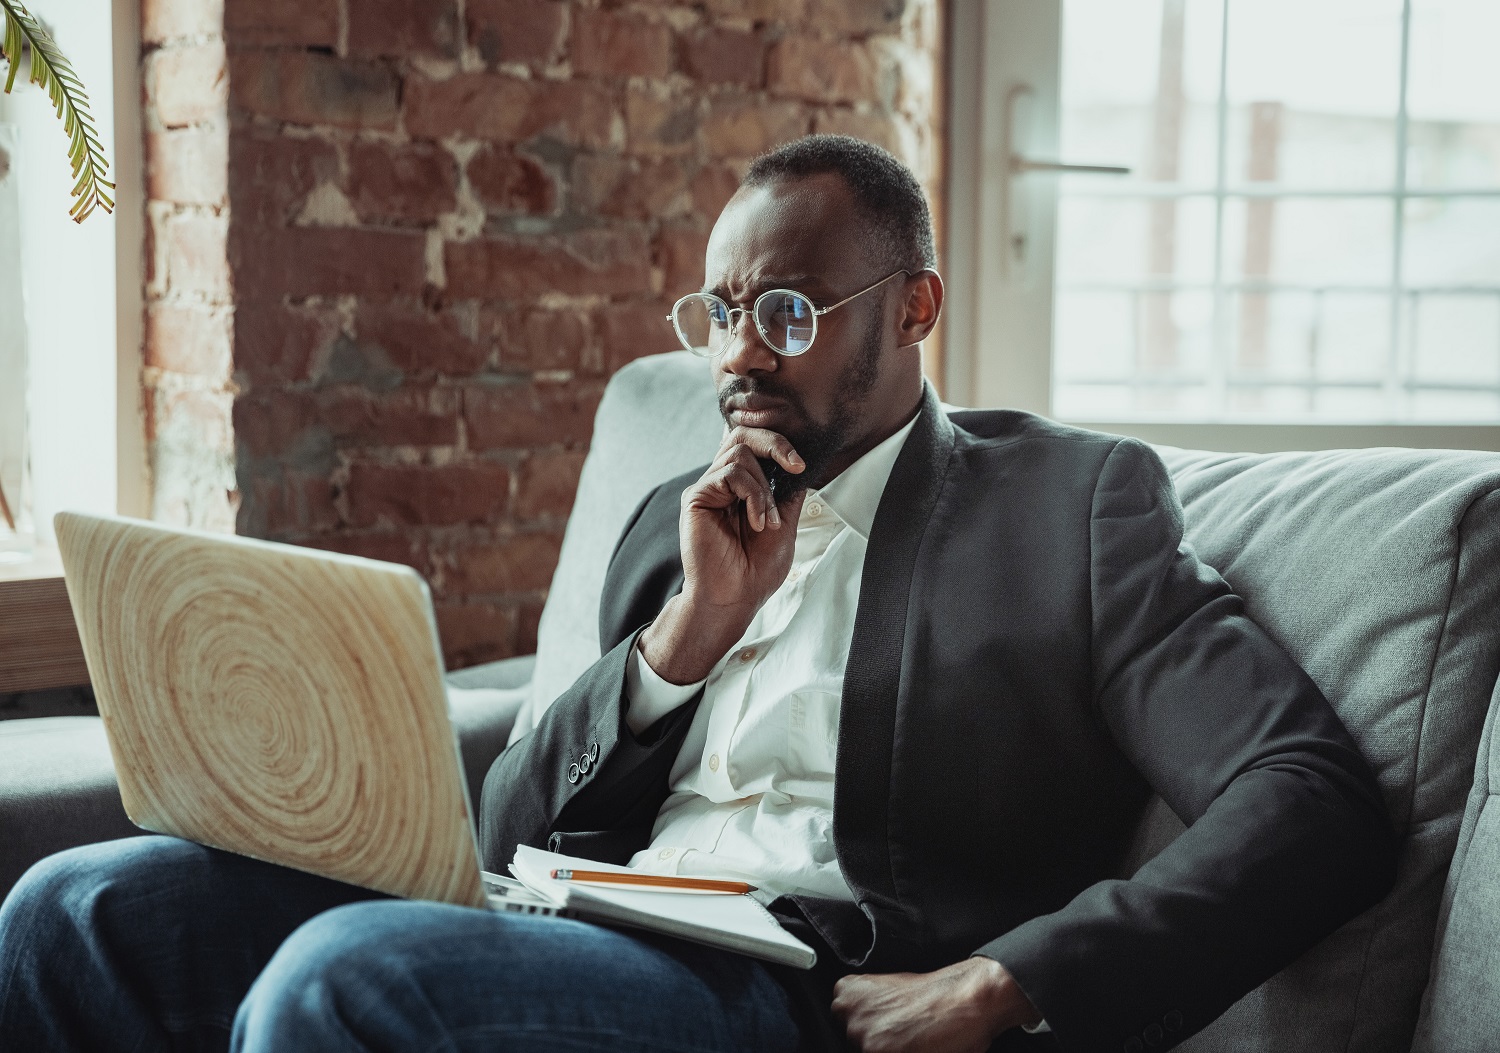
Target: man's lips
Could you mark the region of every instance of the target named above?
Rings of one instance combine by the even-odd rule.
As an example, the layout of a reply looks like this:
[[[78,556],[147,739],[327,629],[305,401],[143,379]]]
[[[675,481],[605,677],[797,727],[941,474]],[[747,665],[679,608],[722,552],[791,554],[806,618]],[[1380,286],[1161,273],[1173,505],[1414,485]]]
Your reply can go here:
[[[785,415],[789,407],[784,400],[762,395],[737,395],[728,400],[727,409],[734,424],[750,427],[762,427]]]

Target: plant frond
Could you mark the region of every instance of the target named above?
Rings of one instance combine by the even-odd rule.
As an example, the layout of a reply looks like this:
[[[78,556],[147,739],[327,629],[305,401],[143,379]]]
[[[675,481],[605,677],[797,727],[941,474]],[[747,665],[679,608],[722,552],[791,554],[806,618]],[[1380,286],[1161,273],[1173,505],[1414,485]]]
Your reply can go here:
[[[72,174],[76,179],[71,195],[76,199],[69,212],[76,222],[81,222],[98,207],[107,213],[112,211],[115,203],[106,191],[115,189],[115,185],[106,179],[108,164],[88,107],[89,100],[80,80],[52,38],[19,0],[0,0],[0,11],[4,17],[4,31],[0,38],[0,53],[9,63],[3,90],[8,93],[12,90],[24,48],[30,51],[29,81],[45,90],[69,140],[68,149]]]

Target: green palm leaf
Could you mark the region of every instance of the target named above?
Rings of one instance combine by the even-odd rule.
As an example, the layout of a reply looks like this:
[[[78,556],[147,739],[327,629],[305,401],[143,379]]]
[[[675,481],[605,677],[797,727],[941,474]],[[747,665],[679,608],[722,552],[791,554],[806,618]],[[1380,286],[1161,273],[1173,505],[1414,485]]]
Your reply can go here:
[[[51,37],[18,0],[0,0],[0,10],[4,16],[4,32],[0,39],[0,56],[8,60],[9,68],[2,90],[10,94],[20,65],[23,46],[30,49],[30,81],[46,91],[69,139],[69,153],[75,184],[71,192],[75,200],[69,214],[80,223],[98,207],[107,213],[113,210],[114,202],[108,193],[116,186],[105,178],[109,166],[87,105],[89,100],[81,83]]]

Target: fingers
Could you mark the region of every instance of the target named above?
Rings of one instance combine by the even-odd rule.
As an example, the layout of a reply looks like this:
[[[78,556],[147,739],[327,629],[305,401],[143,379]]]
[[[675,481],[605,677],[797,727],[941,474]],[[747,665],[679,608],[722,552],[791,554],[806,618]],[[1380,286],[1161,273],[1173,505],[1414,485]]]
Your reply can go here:
[[[740,426],[728,430],[722,443],[720,453],[715,463],[720,463],[730,451],[738,447],[746,448],[752,456],[772,460],[792,474],[799,474],[807,468],[805,462],[787,438],[773,431]]]
[[[760,532],[770,525],[773,529],[780,526],[781,518],[769,485],[757,464],[752,458],[747,460],[739,459],[711,468],[701,479],[684,493],[684,505],[722,510],[742,502],[745,508],[746,519],[752,530]]]

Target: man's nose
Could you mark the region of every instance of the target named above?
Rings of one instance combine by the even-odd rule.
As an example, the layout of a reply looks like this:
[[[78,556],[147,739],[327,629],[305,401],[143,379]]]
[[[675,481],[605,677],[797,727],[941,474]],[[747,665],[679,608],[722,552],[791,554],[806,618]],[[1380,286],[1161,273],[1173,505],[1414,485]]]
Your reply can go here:
[[[721,356],[721,368],[726,372],[741,376],[756,372],[774,371],[777,367],[779,357],[766,343],[761,336],[750,313],[737,311],[730,316],[730,327]]]

